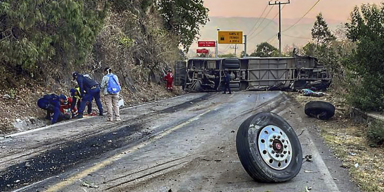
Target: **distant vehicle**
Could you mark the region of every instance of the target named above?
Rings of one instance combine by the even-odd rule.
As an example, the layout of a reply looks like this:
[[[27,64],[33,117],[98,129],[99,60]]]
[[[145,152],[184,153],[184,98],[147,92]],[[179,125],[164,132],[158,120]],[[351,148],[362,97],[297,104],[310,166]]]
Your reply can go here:
[[[313,57],[297,55],[293,57],[260,57],[232,58],[193,58],[186,61],[177,62],[175,69],[175,80],[174,85],[178,86],[182,86],[185,91],[193,92],[222,91],[224,71],[226,68],[231,76],[230,86],[233,91],[248,90],[289,90],[309,88],[315,88],[319,90],[325,90],[331,84],[331,77],[329,73],[323,65],[319,64],[317,59]]]

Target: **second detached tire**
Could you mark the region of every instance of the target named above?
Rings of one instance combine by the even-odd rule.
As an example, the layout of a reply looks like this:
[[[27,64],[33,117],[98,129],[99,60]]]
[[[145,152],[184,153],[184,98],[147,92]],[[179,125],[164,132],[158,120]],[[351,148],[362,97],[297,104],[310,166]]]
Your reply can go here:
[[[266,182],[268,183],[289,181],[299,173],[302,165],[302,150],[300,142],[292,127],[281,117],[275,114],[263,112],[252,116],[242,123],[238,131],[236,139],[236,145],[239,158],[244,168],[253,179],[259,182]]]
[[[312,102],[308,102],[305,106],[305,114],[311,117],[313,117],[317,118],[321,120],[327,120],[334,116],[335,112],[335,107],[331,103],[320,101],[310,101]]]

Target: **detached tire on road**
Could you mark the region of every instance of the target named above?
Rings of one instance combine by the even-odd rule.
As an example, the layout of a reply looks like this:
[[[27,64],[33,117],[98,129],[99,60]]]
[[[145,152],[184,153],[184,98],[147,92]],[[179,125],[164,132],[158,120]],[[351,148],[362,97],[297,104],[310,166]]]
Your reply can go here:
[[[302,165],[302,150],[300,142],[292,127],[281,117],[275,114],[263,112],[252,116],[242,123],[237,133],[236,144],[238,155],[243,166],[247,172],[255,181],[262,182],[272,183],[289,181],[299,173]]]
[[[335,108],[331,103],[320,101],[310,101],[312,102],[308,102],[305,106],[305,114],[311,117],[313,117],[317,118],[321,120],[327,120],[333,117],[335,113]]]

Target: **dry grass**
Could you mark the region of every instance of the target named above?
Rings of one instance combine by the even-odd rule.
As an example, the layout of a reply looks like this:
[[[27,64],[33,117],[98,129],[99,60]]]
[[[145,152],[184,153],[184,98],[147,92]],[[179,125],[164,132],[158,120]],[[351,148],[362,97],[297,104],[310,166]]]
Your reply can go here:
[[[375,192],[384,191],[384,148],[371,148],[366,136],[367,128],[365,125],[357,124],[353,123],[350,119],[346,118],[346,108],[343,99],[335,98],[334,95],[328,95],[325,97],[319,98],[307,97],[301,96],[295,93],[290,94],[293,96],[304,106],[306,102],[313,100],[318,100],[327,101],[332,103],[337,107],[336,115],[331,121],[322,121],[318,120],[317,124],[321,130],[321,134],[327,144],[333,151],[335,156],[341,160],[342,160],[344,168],[349,169],[349,172],[352,178],[359,186],[362,191],[371,192]]]

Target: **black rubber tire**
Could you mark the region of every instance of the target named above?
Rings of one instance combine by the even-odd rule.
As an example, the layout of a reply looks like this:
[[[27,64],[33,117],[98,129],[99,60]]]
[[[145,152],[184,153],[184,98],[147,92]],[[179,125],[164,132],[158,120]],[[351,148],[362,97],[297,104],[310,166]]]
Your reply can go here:
[[[238,131],[236,139],[236,144],[238,155],[243,166],[247,173],[256,181],[260,182],[273,183],[289,181],[299,173],[302,165],[302,148],[299,139],[291,126],[281,117],[273,113],[263,112],[252,116],[242,123]],[[280,128],[286,134],[290,141],[292,149],[292,159],[290,164],[283,170],[276,170],[270,167],[264,162],[257,145],[257,139],[261,130],[265,127],[271,125],[272,125]],[[250,125],[254,125],[254,127],[250,127]]]
[[[223,60],[223,65],[224,69],[239,69],[240,67],[240,60],[235,58],[233,59],[227,59]]]
[[[240,84],[238,83],[230,83],[230,87],[231,89],[234,88],[240,88]]]
[[[330,103],[322,101],[309,101],[305,106],[305,114],[311,117],[313,117],[317,118],[321,120],[327,120],[333,117],[335,113],[335,106]]]

